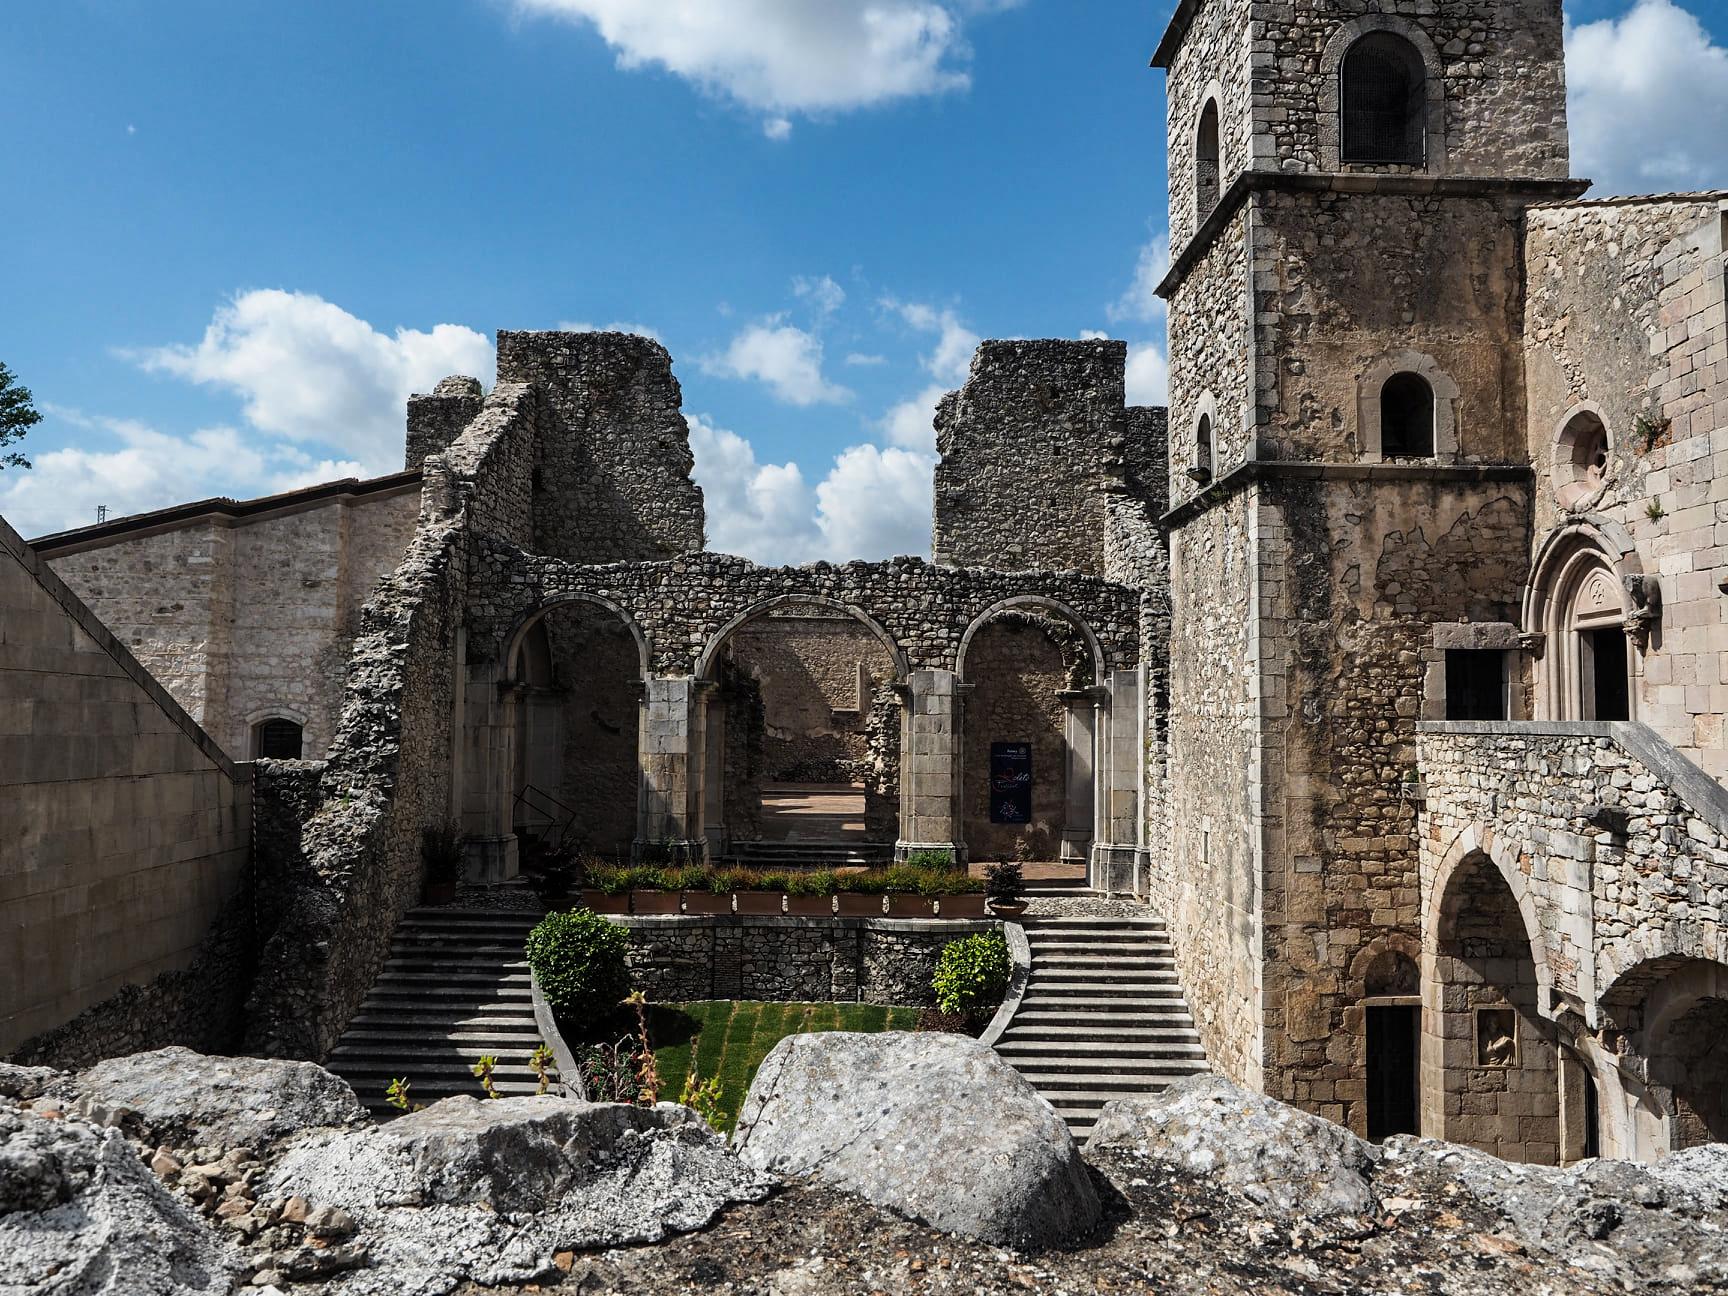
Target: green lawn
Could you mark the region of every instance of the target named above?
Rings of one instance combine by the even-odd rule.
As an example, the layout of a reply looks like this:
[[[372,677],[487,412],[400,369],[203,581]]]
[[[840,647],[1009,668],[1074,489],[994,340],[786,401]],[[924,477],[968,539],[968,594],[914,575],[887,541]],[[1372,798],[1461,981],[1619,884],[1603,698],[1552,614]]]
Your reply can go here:
[[[653,1006],[649,1020],[663,1100],[677,1101],[693,1063],[698,1076],[703,1079],[718,1075],[722,1083],[722,1132],[730,1134],[751,1080],[764,1057],[780,1039],[793,1034],[829,1031],[873,1032],[916,1029],[917,1008],[848,1004],[712,1001]]]

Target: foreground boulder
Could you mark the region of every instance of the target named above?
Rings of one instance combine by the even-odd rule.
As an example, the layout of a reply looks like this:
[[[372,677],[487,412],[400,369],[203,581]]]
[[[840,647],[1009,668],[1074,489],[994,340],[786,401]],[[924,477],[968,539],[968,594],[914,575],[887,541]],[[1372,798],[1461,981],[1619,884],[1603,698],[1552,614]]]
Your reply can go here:
[[[78,1120],[0,1107],[0,1292],[130,1296],[216,1296],[230,1291],[237,1262],[233,1249],[191,1208],[160,1185],[122,1134]]]
[[[261,1146],[306,1128],[350,1124],[365,1118],[365,1110],[347,1083],[314,1063],[264,1058],[206,1056],[178,1046],[102,1061],[78,1074],[70,1084],[87,1111],[108,1124],[129,1113],[149,1138],[165,1143],[210,1145],[223,1148]]]
[[[1372,1209],[1374,1201],[1368,1178],[1377,1155],[1373,1147],[1342,1127],[1258,1093],[1242,1089],[1221,1076],[1205,1074],[1183,1078],[1157,1096],[1115,1099],[1104,1106],[1087,1143],[1088,1152],[1111,1150],[1164,1162],[1189,1174],[1207,1176],[1266,1208],[1285,1214],[1358,1214]]]
[[[945,1231],[1021,1248],[1041,1248],[1073,1243],[1094,1231],[1101,1217],[1099,1198],[1065,1124],[1024,1078],[978,1041],[959,1035],[822,1033],[787,1037],[768,1054],[751,1085],[740,1115],[734,1144],[743,1162],[781,1176],[808,1176]]]
[[[667,1103],[654,1108],[588,1103],[549,1096],[480,1100],[464,1096],[444,1100],[381,1127],[310,1133],[282,1151],[259,1188],[260,1199],[294,1202],[294,1211],[339,1212],[353,1222],[354,1245],[364,1246],[370,1266],[335,1277],[329,1290],[358,1295],[417,1296],[448,1292],[467,1280],[487,1285],[556,1281],[573,1251],[658,1241],[671,1233],[704,1227],[729,1203],[762,1199],[770,1180],[740,1164],[694,1112]]]

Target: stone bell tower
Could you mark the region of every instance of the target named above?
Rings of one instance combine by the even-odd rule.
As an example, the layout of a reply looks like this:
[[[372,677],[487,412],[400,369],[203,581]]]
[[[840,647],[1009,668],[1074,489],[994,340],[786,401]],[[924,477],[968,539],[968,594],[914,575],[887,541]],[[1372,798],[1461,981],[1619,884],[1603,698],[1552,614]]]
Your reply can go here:
[[[1428,667],[1463,635],[1476,647],[1512,649],[1528,550],[1531,480],[1523,431],[1521,243],[1525,208],[1578,195],[1585,184],[1568,180],[1561,0],[1181,0],[1153,61],[1167,73],[1173,267],[1160,290],[1170,304],[1170,534],[1173,612],[1168,806],[1173,930],[1208,1052],[1220,1070],[1358,1129],[1404,1122],[1398,1054],[1413,1043],[1371,1039],[1368,1010],[1411,1001],[1419,943],[1415,806],[1408,793],[1417,719],[1444,700],[1423,694]],[[1503,681],[1508,707],[1520,705],[1516,677]]]

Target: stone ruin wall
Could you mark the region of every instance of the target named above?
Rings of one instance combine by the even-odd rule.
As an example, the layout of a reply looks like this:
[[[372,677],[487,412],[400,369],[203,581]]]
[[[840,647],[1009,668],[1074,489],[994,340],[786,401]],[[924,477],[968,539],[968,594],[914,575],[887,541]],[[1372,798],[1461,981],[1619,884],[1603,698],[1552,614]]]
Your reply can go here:
[[[1098,573],[1102,570],[1105,467],[1123,430],[1126,344],[1114,341],[989,341],[980,345],[964,388],[943,398],[935,418],[939,459],[935,473],[934,557],[941,566]]]
[[[257,518],[215,518],[49,554],[50,565],[225,750],[240,759],[253,755],[253,725],[273,715],[302,724],[305,755],[322,756],[335,732],[342,678],[363,602],[374,584],[399,562],[415,524],[419,505],[418,484],[411,481],[393,489],[339,495]]]
[[[73,1067],[106,1055],[182,1043],[220,1051],[235,1042],[239,991],[249,971],[247,882],[252,793],[249,768],[236,766],[17,534],[0,521],[0,803],[0,929],[9,935],[0,945],[0,1055]]]
[[[1352,970],[1365,947],[1397,936],[1413,945],[1420,935],[1414,805],[1399,798],[1398,783],[1418,762],[1416,735],[1426,671],[1421,652],[1436,623],[1514,620],[1527,572],[1527,489],[1522,482],[1464,482],[1414,474],[1407,480],[1320,481],[1280,478],[1261,484],[1258,520],[1259,667],[1266,681],[1262,709],[1268,819],[1262,882],[1267,1092],[1361,1131],[1366,1128],[1364,1025]]]
[[[1255,456],[1250,407],[1255,377],[1252,365],[1253,343],[1246,304],[1249,292],[1248,224],[1245,211],[1239,211],[1178,285],[1169,300],[1170,326],[1168,441],[1168,503],[1173,507],[1195,496],[1201,488],[1187,473],[1196,464],[1195,431],[1203,409],[1211,410],[1213,446],[1213,480]]]
[[[1458,444],[1454,455],[1437,443],[1439,461],[1522,463],[1525,448],[1519,430],[1525,400],[1513,356],[1521,328],[1520,199],[1509,198],[1271,191],[1257,198],[1253,266],[1259,458],[1356,462],[1368,449],[1360,408],[1362,400],[1378,401],[1378,384],[1408,351],[1430,358],[1459,391],[1452,413]]]
[[[703,549],[705,524],[702,493],[691,479],[693,465],[679,387],[667,351],[653,339],[624,334],[499,331],[498,338],[498,382],[533,384],[544,403],[532,508],[521,516],[532,519],[534,552],[583,562],[648,561]]]
[[[1556,469],[1558,438],[1570,416],[1583,406],[1597,413],[1608,431],[1610,458],[1605,490],[1578,502],[1591,522],[1614,522],[1631,541],[1643,572],[1661,585],[1661,623],[1643,653],[1636,716],[1718,779],[1728,778],[1724,717],[1728,709],[1728,634],[1719,586],[1728,576],[1728,328],[1721,194],[1567,204],[1532,210],[1526,256],[1529,302],[1524,354],[1528,377],[1527,453],[1537,472],[1535,546],[1580,516],[1560,506],[1555,493],[1571,476]]]
[[[1090,681],[1090,665],[1065,624],[1045,617],[1007,613],[984,624],[967,648],[963,718],[964,741],[963,834],[972,860],[1013,859],[1022,848],[1036,861],[1057,860],[1066,823],[1067,746],[1062,691]],[[990,758],[992,742],[1028,741],[1032,748],[1032,812],[1028,825],[991,822]],[[1084,670],[1086,681],[1073,678],[1078,668]]]

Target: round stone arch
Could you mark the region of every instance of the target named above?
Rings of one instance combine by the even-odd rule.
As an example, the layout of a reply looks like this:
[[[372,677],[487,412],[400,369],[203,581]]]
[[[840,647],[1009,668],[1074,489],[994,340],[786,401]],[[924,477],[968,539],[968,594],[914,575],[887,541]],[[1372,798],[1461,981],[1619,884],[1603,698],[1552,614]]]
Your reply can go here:
[[[1488,825],[1470,824],[1460,831],[1438,865],[1422,910],[1421,965],[1425,1009],[1430,1006],[1427,1001],[1437,982],[1434,966],[1441,923],[1445,916],[1445,897],[1459,869],[1475,855],[1482,855],[1492,862],[1506,884],[1519,911],[1530,947],[1538,985],[1540,1006],[1545,1016],[1552,1016],[1548,1007],[1555,1002],[1554,983],[1535,901],[1528,878],[1519,867],[1516,848]]]
[[[1438,462],[1454,462],[1458,457],[1456,405],[1461,390],[1455,380],[1428,354],[1412,350],[1405,350],[1384,356],[1370,367],[1358,380],[1358,440],[1361,456],[1365,461],[1380,462],[1384,460],[1381,400],[1384,387],[1394,376],[1405,373],[1415,374],[1426,382],[1433,394],[1434,406],[1433,459]]]
[[[1596,402],[1585,401],[1572,406],[1554,425],[1551,444],[1550,488],[1558,505],[1570,514],[1581,514],[1595,509],[1614,481],[1614,433],[1606,414]],[[1599,477],[1592,482],[1588,473],[1594,457],[1588,439],[1598,430],[1601,435],[1601,451],[1605,458]]]
[[[650,646],[646,635],[633,615],[620,604],[598,595],[580,592],[568,592],[551,596],[521,616],[504,637],[505,650],[501,657],[504,679],[513,680],[517,677],[520,651],[528,633],[535,625],[560,606],[581,603],[597,607],[617,617],[627,629],[636,645],[641,671],[641,678],[645,680],[652,674]]]
[[[1445,88],[1442,59],[1427,32],[1411,20],[1396,14],[1377,13],[1361,16],[1341,24],[1331,35],[1321,54],[1318,81],[1318,130],[1322,170],[1336,172],[1352,170],[1369,164],[1342,162],[1342,65],[1349,52],[1362,37],[1382,31],[1402,37],[1415,48],[1424,65],[1426,100],[1424,165],[1419,170],[1424,174],[1443,175],[1449,171],[1445,124]]]
[[[1582,680],[1576,633],[1582,619],[1595,628],[1620,627],[1641,649],[1660,614],[1660,599],[1658,583],[1646,575],[1632,536],[1623,525],[1596,513],[1577,517],[1551,531],[1537,551],[1522,611],[1525,630],[1543,635],[1544,650],[1537,669],[1536,720],[1580,720]],[[1635,718],[1639,695],[1634,681],[1628,681],[1628,699]],[[1637,674],[1635,653],[1632,674]]]
[[[1186,158],[1187,164],[1191,166],[1194,192],[1192,198],[1193,222],[1192,234],[1196,234],[1222,202],[1226,189],[1223,183],[1228,148],[1223,116],[1225,97],[1221,82],[1215,78],[1203,90],[1188,124]],[[1216,156],[1212,161],[1214,172],[1212,177],[1213,201],[1209,204],[1202,198],[1201,151],[1201,132],[1208,107],[1212,109],[1217,130]]]
[[[696,661],[694,675],[701,680],[713,679],[712,672],[731,635],[747,623],[779,606],[820,606],[843,614],[864,625],[883,645],[893,661],[896,683],[906,683],[909,673],[908,659],[899,644],[880,622],[857,605],[821,595],[792,593],[773,596],[757,601],[728,620],[708,641]]]
[[[279,718],[293,721],[304,728],[309,722],[309,714],[299,707],[287,704],[267,704],[253,708],[241,718],[249,733],[257,725],[266,720]]]
[[[1676,931],[1673,927],[1646,928],[1605,945],[1597,955],[1600,1019],[1624,1030],[1630,1013],[1676,968],[1687,963],[1715,964],[1728,968],[1728,936],[1720,928],[1705,930],[1689,925]],[[1651,1023],[1645,1020],[1640,1029],[1648,1030]]]
[[[1036,609],[1054,613],[1077,630],[1084,640],[1093,665],[1095,683],[1103,683],[1106,677],[1107,662],[1101,643],[1088,623],[1074,608],[1055,598],[1043,595],[1017,595],[1000,600],[983,610],[969,623],[959,642],[955,663],[956,674],[963,683],[966,679],[965,663],[968,651],[974,637],[991,619],[1004,612],[1019,609]]]
[[[1199,395],[1189,424],[1185,455],[1188,465],[1184,473],[1195,486],[1203,487],[1217,475],[1219,460],[1219,441],[1217,403],[1215,394],[1209,389]]]
[[[1371,992],[1367,982],[1369,976],[1384,955],[1405,956],[1416,966],[1420,978],[1422,943],[1420,938],[1404,932],[1392,932],[1378,938],[1361,947],[1351,959],[1345,993],[1351,1000],[1360,1000],[1380,991]]]

